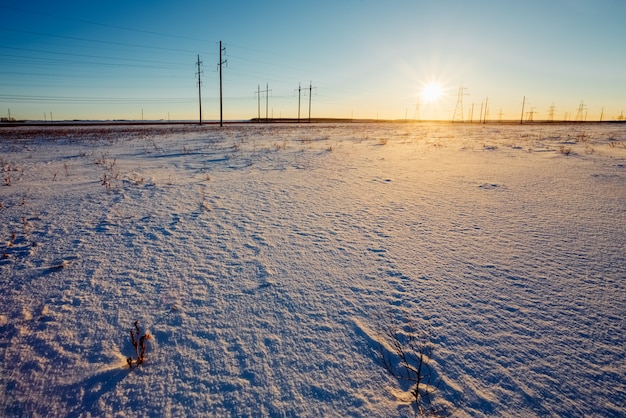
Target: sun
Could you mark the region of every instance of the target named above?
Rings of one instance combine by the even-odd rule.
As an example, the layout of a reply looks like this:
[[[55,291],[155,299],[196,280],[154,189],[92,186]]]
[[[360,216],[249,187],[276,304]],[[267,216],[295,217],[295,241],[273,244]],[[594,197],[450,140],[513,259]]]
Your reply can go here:
[[[441,96],[443,91],[442,87],[439,83],[435,82],[430,83],[425,85],[421,92],[421,96],[425,103],[429,103],[437,101]]]

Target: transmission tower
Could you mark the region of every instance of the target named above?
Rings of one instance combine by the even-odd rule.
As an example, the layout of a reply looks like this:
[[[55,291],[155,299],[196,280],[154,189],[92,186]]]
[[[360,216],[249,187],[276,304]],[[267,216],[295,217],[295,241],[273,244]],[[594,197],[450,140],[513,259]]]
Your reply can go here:
[[[583,113],[586,109],[586,105],[584,105],[584,103],[581,99],[581,101],[578,108],[575,120],[577,122],[582,122],[584,118]]]
[[[197,67],[198,69],[196,74],[198,78],[197,84],[198,86],[199,107],[199,124],[202,125],[202,111],[201,90],[201,77],[202,71],[201,73],[200,67],[202,63],[200,60],[199,54],[198,53],[197,60]]]
[[[554,104],[552,104],[549,109],[548,120],[551,122],[555,121],[554,120],[554,113],[556,109]]]
[[[462,83],[458,91],[457,101],[454,112],[453,116],[452,121],[453,122],[457,121],[457,116],[460,117],[460,122],[463,122],[463,96],[469,95],[464,91],[468,90],[462,86]]]
[[[416,103],[415,111],[413,120],[416,121],[420,122],[421,120],[420,110],[420,106],[421,104],[419,98]]]

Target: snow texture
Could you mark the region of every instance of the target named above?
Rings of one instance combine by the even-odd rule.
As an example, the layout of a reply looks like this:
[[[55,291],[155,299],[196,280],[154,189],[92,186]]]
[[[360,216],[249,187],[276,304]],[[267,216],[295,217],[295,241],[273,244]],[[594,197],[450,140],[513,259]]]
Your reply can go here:
[[[239,416],[243,417],[412,416],[413,411],[402,395],[411,389],[387,374],[375,358],[381,331],[398,324],[419,327],[434,344],[431,365],[441,383],[434,397],[455,416],[579,416],[616,417],[626,415],[626,126],[620,124],[497,125],[381,123],[353,124],[187,126],[19,127],[0,129],[0,252],[0,416]],[[134,353],[128,333],[136,320],[150,335],[144,364],[129,369],[125,359]]]

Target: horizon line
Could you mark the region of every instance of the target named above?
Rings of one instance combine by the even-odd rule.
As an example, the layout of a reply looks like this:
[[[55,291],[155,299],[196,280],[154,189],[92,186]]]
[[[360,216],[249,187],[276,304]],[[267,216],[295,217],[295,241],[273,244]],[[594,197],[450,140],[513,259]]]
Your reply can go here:
[[[471,125],[513,125],[576,124],[621,123],[626,123],[626,119],[588,120],[583,121],[569,120],[542,120],[520,121],[519,119],[475,121],[457,121],[437,119],[386,119],[364,118],[343,118],[321,117],[308,119],[286,118],[256,118],[223,120],[223,124],[288,124],[305,125],[315,123],[403,123],[412,124],[427,123]],[[125,125],[209,125],[221,124],[219,119],[199,120],[188,119],[172,120],[165,120],[161,119],[151,120],[123,119],[79,119],[52,121],[47,120],[7,120],[4,116],[0,122],[0,127],[37,126],[52,126]]]

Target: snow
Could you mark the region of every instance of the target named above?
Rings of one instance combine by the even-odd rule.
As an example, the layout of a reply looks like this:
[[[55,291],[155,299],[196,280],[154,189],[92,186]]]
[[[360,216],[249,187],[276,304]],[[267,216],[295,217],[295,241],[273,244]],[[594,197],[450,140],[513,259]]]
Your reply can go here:
[[[395,324],[413,323],[427,334],[434,346],[431,364],[441,382],[435,398],[456,416],[624,416],[626,412],[626,130],[623,124],[498,125],[381,123],[353,124],[185,126],[19,127],[0,129],[0,251],[0,416],[413,416],[412,408],[398,396],[409,388],[387,374],[375,358],[379,332]],[[129,334],[135,320],[151,335],[144,364],[129,369],[125,359],[134,353]]]

